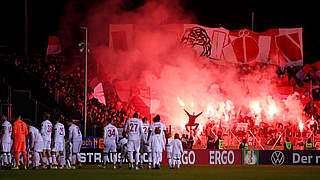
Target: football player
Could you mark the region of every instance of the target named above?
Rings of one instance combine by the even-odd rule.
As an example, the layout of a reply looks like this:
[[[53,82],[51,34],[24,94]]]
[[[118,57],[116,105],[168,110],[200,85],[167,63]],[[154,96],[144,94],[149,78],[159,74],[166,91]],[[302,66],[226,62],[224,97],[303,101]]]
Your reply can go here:
[[[42,159],[43,147],[43,139],[39,131],[36,127],[34,127],[32,123],[30,123],[29,128],[29,132],[31,140],[30,150],[33,152],[33,166],[35,169],[39,169],[40,161]]]
[[[141,167],[143,167],[143,159],[144,153],[147,153],[148,157],[148,167],[151,168],[151,163],[152,159],[151,152],[151,148],[149,144],[147,139],[149,130],[149,126],[150,126],[147,122],[147,118],[143,118],[142,121],[143,119],[142,130],[143,130],[142,137],[141,141],[140,158]]]
[[[111,124],[112,120],[111,118],[108,118],[107,121],[108,124],[104,127],[104,140],[103,161],[103,167],[105,167],[107,163],[108,159],[108,154],[110,158],[110,153],[112,156],[113,167],[115,170],[116,166],[116,145],[118,142],[118,131],[116,127]]]
[[[151,136],[150,142],[152,150],[153,165],[153,169],[160,169],[161,155],[164,149],[165,149],[165,145],[163,140],[162,137],[160,128],[156,128],[154,132],[155,134]]]
[[[122,134],[123,138],[119,141],[120,150],[121,154],[120,159],[120,163],[119,168],[123,167],[122,166],[122,164],[127,158],[128,160],[128,152],[127,147],[128,139],[126,137],[126,133],[124,130]]]
[[[171,139],[171,135],[169,132],[167,135],[167,142],[166,146],[167,156],[169,167],[169,168],[173,168],[173,164],[172,157],[173,149],[172,145],[173,143],[173,139]]]
[[[11,152],[11,148],[12,138],[11,140],[12,132],[12,127],[11,123],[10,123],[5,115],[2,115],[1,119],[2,125],[0,137],[1,143],[1,145],[2,159],[4,167],[9,168],[7,167],[11,166],[11,155],[10,150]]]
[[[138,119],[138,114],[136,113],[134,113],[132,118],[126,121],[125,129],[124,129],[128,136],[128,146],[127,144],[129,157],[130,164],[129,168],[133,168],[133,164],[134,160],[133,157],[133,153],[136,152],[135,157],[136,170],[140,169],[139,168],[138,165],[139,163],[140,143],[142,131],[142,123],[140,119]]]
[[[80,158],[80,151],[82,143],[82,134],[80,128],[71,121],[73,120],[69,120],[68,119],[67,124],[69,127],[69,142],[71,143],[72,149],[72,164],[71,169],[75,169],[76,162],[78,162],[79,167],[81,167]]]
[[[52,152],[53,164],[54,164],[53,168],[56,169],[57,169],[57,164],[61,170],[64,166],[64,155],[63,153],[64,149],[64,145],[65,129],[64,125],[61,123],[59,118],[57,118],[56,121],[56,123],[54,127],[54,142]]]
[[[182,143],[179,137],[179,134],[176,133],[174,137],[174,139],[172,143],[172,148],[173,152],[172,150],[173,158],[173,168],[174,168],[176,164],[178,169],[179,167],[180,169],[181,160],[180,162],[181,156],[182,153],[183,155],[183,148]]]
[[[48,164],[49,164],[49,167],[52,168],[52,164],[51,147],[51,140],[52,128],[52,124],[49,119],[50,119],[50,114],[45,112],[43,115],[43,120],[44,120],[41,125],[41,133],[43,140],[44,144],[43,145],[43,162],[45,166]]]

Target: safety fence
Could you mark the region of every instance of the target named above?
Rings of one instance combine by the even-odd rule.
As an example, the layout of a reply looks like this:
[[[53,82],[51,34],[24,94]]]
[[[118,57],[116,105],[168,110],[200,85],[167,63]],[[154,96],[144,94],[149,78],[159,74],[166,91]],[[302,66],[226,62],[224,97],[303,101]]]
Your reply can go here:
[[[320,151],[316,150],[296,150],[292,151],[278,150],[251,150],[227,149],[219,150],[197,149],[190,150],[184,150],[181,159],[182,164],[187,165],[254,165],[320,165]],[[103,153],[103,138],[91,137],[89,138],[84,138],[83,140],[81,152],[80,154],[82,163],[91,164],[97,164],[102,162],[103,158],[102,151]],[[162,164],[168,164],[167,157],[167,153],[163,152]],[[143,159],[144,163],[147,163],[148,155],[147,153],[143,153]],[[119,161],[121,153],[117,153],[117,161]]]

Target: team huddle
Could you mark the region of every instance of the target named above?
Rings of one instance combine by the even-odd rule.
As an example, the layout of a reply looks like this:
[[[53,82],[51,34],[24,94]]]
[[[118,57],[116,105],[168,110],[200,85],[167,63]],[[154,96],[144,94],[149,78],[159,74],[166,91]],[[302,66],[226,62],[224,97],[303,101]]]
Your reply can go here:
[[[120,160],[120,167],[122,167],[122,163],[127,159],[129,160],[129,169],[139,169],[143,167],[143,154],[147,152],[148,158],[148,167],[155,169],[160,169],[160,164],[162,161],[162,153],[166,148],[169,165],[170,169],[176,167],[180,168],[181,163],[180,159],[183,152],[182,144],[177,133],[174,139],[170,139],[170,135],[166,131],[166,126],[160,122],[160,116],[158,115],[153,118],[154,123],[151,125],[147,124],[147,119],[143,117],[143,120],[138,119],[138,114],[135,113],[132,118],[127,121],[122,134],[123,138],[119,141],[117,128],[111,124],[111,119],[108,120],[108,124],[104,128],[104,142],[103,159],[103,163],[102,167],[104,168],[108,161],[108,157],[112,157],[113,167],[116,168],[116,148],[119,143],[121,155]]]
[[[68,139],[66,136],[65,126],[56,119],[54,126],[50,120],[50,114],[44,112],[43,117],[43,121],[39,130],[33,122],[24,122],[20,115],[12,125],[5,116],[2,116],[2,127],[0,136],[1,144],[1,167],[7,169],[31,168],[38,169],[62,169],[66,168],[75,169],[76,165],[81,168],[80,157],[80,151],[82,143],[82,135],[79,127],[71,121],[67,121],[66,124],[69,128]],[[143,167],[144,159],[144,154],[147,154],[148,168],[159,169],[162,161],[162,154],[165,149],[170,168],[180,168],[181,163],[180,159],[183,152],[182,144],[177,133],[172,140],[169,134],[166,130],[166,126],[160,122],[160,116],[158,115],[153,118],[154,123],[149,125],[146,118],[139,120],[136,112],[132,118],[127,121],[122,134],[123,138],[119,140],[118,129],[112,125],[111,118],[107,120],[108,124],[104,128],[104,144],[102,165],[100,167],[105,168],[110,158],[114,168],[116,168],[116,161],[120,162],[120,169],[123,163],[127,161],[130,169],[139,169]],[[117,160],[117,147],[120,147],[120,151],[121,155],[119,160]],[[33,156],[27,159],[27,152]],[[22,158],[19,157],[21,152]]]
[[[81,166],[80,159],[80,150],[82,142],[82,135],[79,127],[71,121],[67,121],[67,126],[69,126],[69,137],[65,142],[65,127],[57,118],[54,127],[49,120],[50,118],[50,114],[44,112],[43,117],[44,121],[42,122],[40,132],[33,122],[27,123],[22,121],[21,116],[18,117],[12,126],[5,116],[2,116],[2,128],[0,136],[1,144],[1,166],[4,168],[20,169],[18,167],[23,165],[23,169],[27,169],[28,164],[31,161],[29,168],[32,166],[34,169],[45,168],[59,169],[68,168],[75,169],[75,165]],[[26,150],[32,154],[32,158],[28,162]],[[22,161],[20,161],[20,153],[22,153]],[[14,154],[14,159],[12,158],[12,154]]]

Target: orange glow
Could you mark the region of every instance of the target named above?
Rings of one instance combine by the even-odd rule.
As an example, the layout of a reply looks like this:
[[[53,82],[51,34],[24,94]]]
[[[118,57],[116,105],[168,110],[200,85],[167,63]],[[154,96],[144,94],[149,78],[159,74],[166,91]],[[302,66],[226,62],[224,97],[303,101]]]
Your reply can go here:
[[[301,120],[299,122],[299,128],[300,132],[302,132],[304,127],[304,126]]]

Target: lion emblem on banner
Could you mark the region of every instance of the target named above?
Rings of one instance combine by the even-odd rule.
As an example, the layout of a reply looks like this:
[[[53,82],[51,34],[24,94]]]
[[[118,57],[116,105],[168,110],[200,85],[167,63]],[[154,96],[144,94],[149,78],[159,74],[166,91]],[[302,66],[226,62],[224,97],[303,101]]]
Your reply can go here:
[[[204,56],[209,57],[211,54],[211,41],[205,29],[204,29],[200,27],[194,27],[186,30],[183,35],[181,41],[182,44],[188,47],[202,46],[202,51],[200,55],[200,56]]]

